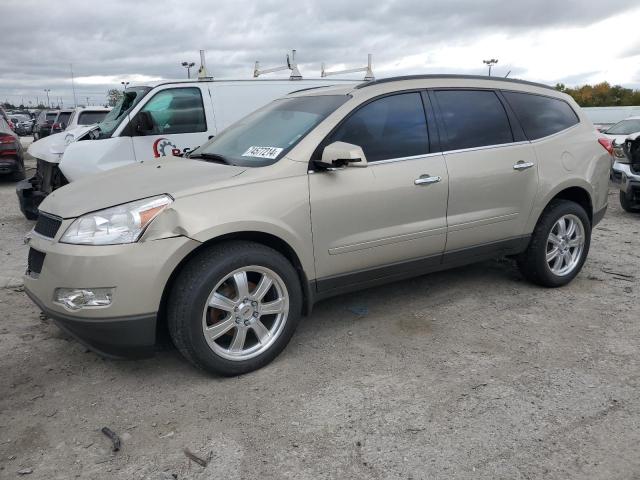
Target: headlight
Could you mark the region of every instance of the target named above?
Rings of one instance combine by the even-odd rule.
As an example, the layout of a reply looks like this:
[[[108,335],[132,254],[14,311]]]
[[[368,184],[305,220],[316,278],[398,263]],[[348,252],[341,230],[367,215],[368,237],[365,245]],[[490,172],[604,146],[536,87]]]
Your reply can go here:
[[[74,141],[74,135],[72,134],[67,134],[65,137],[64,141],[67,146]]]
[[[84,215],[76,219],[65,232],[60,241],[62,243],[93,245],[108,245],[133,243],[138,240],[146,228],[159,213],[172,203],[173,199],[166,194],[154,197],[143,199]]]

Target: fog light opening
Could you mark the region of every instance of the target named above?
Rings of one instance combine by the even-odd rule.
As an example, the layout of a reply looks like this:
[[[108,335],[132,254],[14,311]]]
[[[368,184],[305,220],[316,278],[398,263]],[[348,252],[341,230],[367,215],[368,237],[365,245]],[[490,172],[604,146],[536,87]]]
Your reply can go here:
[[[63,305],[67,310],[76,311],[84,308],[99,307],[107,307],[111,305],[112,300],[113,288],[60,288],[55,290],[54,302]]]

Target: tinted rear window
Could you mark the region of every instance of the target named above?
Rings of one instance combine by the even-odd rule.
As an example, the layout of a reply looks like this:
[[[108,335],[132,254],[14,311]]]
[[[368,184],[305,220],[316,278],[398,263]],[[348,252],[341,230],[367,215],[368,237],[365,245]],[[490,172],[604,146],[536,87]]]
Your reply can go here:
[[[104,119],[108,112],[106,111],[84,111],[86,112],[81,112],[78,118],[78,125],[89,125],[97,123]]]
[[[61,112],[58,117],[57,119],[57,123],[59,124],[62,123],[67,124],[72,112]]]
[[[448,150],[453,150],[503,144],[513,142],[513,137],[509,121],[505,109],[494,91],[454,90],[442,90],[435,92],[441,115],[446,128],[448,140]]]
[[[561,131],[579,123],[579,119],[574,111],[569,104],[562,100],[533,94],[510,92],[503,92],[503,93],[519,120],[524,130],[526,136],[531,140],[541,138]]]

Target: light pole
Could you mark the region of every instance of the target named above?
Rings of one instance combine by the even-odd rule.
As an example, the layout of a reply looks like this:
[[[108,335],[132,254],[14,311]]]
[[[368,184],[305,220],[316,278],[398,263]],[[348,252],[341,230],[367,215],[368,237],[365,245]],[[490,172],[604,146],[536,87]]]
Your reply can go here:
[[[48,108],[51,108],[49,96],[49,92],[52,90],[48,89],[44,89],[45,92],[47,96],[47,100]]]
[[[181,63],[181,65],[187,69],[188,77],[189,80],[190,78],[190,69],[196,64],[193,62],[185,62],[187,61]]]
[[[127,86],[128,86],[130,82],[126,81],[126,82],[124,81],[119,82],[123,85],[123,88],[126,92]]]
[[[498,63],[498,59],[495,59],[494,58],[487,60],[483,60],[483,63],[487,65],[488,67],[488,76],[491,76],[491,72],[492,66],[493,66]]]

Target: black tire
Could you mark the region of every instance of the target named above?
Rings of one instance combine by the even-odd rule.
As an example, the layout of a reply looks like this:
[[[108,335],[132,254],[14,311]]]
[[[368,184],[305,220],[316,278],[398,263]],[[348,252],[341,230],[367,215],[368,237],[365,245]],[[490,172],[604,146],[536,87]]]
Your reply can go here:
[[[591,222],[583,207],[576,203],[568,200],[559,199],[551,202],[543,212],[537,223],[526,251],[519,255],[517,261],[518,267],[525,278],[533,283],[543,286],[553,288],[563,286],[571,282],[579,273],[588,255],[591,237]],[[560,276],[553,273],[546,260],[547,250],[547,242],[550,233],[556,222],[563,216],[571,214],[576,216],[583,225],[585,236],[585,242],[579,262],[570,273]]]
[[[20,181],[25,179],[26,177],[26,173],[25,169],[24,164],[22,164],[19,170],[15,172],[14,171],[11,178],[15,181]]]
[[[626,192],[625,192],[621,190],[619,193],[619,199],[621,207],[627,212],[632,213],[640,213],[640,208],[636,206],[633,206],[627,197]]]
[[[235,376],[258,369],[268,364],[283,350],[290,340],[300,319],[302,310],[302,290],[298,274],[289,261],[277,251],[261,244],[244,241],[232,241],[212,246],[196,254],[181,271],[175,279],[167,304],[167,315],[168,329],[174,344],[184,357],[195,366],[212,373],[224,376]],[[277,338],[267,350],[252,358],[244,360],[231,360],[217,354],[208,344],[205,338],[202,326],[203,312],[208,298],[214,287],[234,270],[251,265],[268,268],[279,275],[285,285],[289,298],[289,308],[286,321]]]

